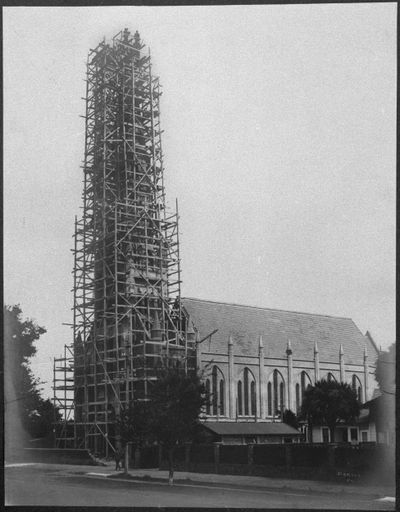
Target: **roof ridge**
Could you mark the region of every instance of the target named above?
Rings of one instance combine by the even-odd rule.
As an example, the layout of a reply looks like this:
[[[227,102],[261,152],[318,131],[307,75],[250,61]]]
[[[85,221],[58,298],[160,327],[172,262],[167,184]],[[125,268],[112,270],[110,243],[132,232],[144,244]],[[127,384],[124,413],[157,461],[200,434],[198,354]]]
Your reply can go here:
[[[193,300],[201,302],[206,302],[216,304],[226,305],[240,307],[255,309],[265,310],[283,312],[301,314],[301,315],[318,316],[332,318],[344,319],[353,321],[351,317],[339,316],[317,313],[312,313],[297,311],[280,309],[249,305],[219,301],[210,300],[204,299],[200,299],[193,297],[182,297],[182,300],[188,299],[189,300]]]

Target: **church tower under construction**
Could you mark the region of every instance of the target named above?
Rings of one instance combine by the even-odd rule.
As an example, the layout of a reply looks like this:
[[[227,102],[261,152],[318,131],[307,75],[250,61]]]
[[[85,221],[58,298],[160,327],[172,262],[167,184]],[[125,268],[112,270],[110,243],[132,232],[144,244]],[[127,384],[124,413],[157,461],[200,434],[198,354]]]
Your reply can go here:
[[[155,369],[164,353],[179,358],[186,366],[194,355],[194,333],[186,327],[180,299],[180,263],[177,207],[172,213],[167,210],[164,185],[159,102],[161,91],[158,77],[153,75],[150,55],[137,32],[133,35],[125,28],[109,42],[103,41],[88,54],[86,80],[85,145],[83,167],[83,215],[75,221],[73,287],[73,344],[65,347],[63,356],[54,361],[54,402],[64,416],[56,427],[57,446],[62,447],[90,448],[93,452],[108,454],[116,446],[115,415],[133,399],[145,399],[156,376]]]

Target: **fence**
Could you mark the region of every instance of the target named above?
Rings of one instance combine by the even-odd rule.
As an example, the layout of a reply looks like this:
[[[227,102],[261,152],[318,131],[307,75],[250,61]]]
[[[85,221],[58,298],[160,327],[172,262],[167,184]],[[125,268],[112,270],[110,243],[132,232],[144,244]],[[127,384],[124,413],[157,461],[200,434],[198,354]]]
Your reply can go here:
[[[179,471],[252,475],[274,477],[281,477],[330,480],[360,480],[367,479],[373,474],[375,479],[386,479],[394,474],[394,457],[391,457],[389,447],[378,445],[305,444],[283,444],[225,445],[218,443],[209,444],[180,446],[175,452],[175,469]],[[161,451],[159,455],[160,469],[167,469],[167,455]]]
[[[69,449],[47,448],[24,448],[23,450],[24,458],[36,462],[63,464],[86,465],[96,465],[96,462],[89,450],[83,449]]]

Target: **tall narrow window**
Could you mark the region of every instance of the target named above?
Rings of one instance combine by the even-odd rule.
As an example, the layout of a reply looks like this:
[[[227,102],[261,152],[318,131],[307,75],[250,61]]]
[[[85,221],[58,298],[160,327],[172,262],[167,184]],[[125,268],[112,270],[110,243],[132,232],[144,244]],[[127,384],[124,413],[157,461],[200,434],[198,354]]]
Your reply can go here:
[[[271,386],[272,400],[271,412],[273,416],[283,412],[286,404],[285,391],[285,382],[283,377],[281,373],[276,369],[273,372],[272,377],[270,382]]]
[[[352,389],[357,396],[358,401],[361,402],[362,402],[362,388],[361,383],[358,377],[354,374],[353,373],[352,380]]]
[[[237,399],[238,415],[242,415],[243,414],[243,410],[242,403],[243,405],[242,388],[242,383],[240,380],[238,383],[237,389],[238,387]]]
[[[207,395],[208,399],[206,405],[206,414],[209,415],[210,415],[211,409],[210,405],[210,401],[211,397],[210,396],[211,392],[210,387],[210,381],[208,378],[206,381],[206,387]]]
[[[357,378],[355,374],[353,374],[352,379],[352,389],[355,393],[356,392],[357,384]]]
[[[273,414],[274,416],[277,412],[279,408],[278,395],[278,374],[277,370],[274,370],[273,375]]]
[[[301,374],[301,402],[302,402],[304,398],[304,394],[309,385],[311,385],[311,381],[309,376],[308,375],[305,371],[302,371]]]
[[[218,397],[217,376],[217,367],[215,366],[213,367],[212,378],[212,394],[213,392],[212,401],[212,414],[217,416],[218,412]]]
[[[244,415],[249,415],[249,371],[246,367],[244,370],[244,397]]]
[[[268,382],[267,391],[267,404],[268,416],[271,416],[272,414],[272,386],[271,382]]]
[[[300,386],[297,382],[296,387],[296,411],[299,411],[300,409]]]
[[[219,385],[219,413],[220,415],[224,415],[225,414],[224,405],[224,382],[221,378]]]
[[[254,416],[256,415],[256,396],[255,383],[256,382],[252,381],[250,386],[251,404],[251,415]]]
[[[302,371],[301,374],[301,396],[304,397],[305,387],[306,386],[305,377],[306,375],[304,371]]]
[[[282,381],[279,386],[279,405],[280,413],[282,414],[284,411],[284,406],[285,402],[284,395],[285,391],[284,384]]]

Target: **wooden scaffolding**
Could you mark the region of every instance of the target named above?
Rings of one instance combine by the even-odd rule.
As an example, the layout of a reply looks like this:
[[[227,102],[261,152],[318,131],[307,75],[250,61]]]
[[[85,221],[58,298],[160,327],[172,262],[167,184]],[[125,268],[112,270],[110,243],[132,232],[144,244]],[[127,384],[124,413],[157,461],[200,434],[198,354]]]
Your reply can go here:
[[[63,420],[56,425],[57,446],[86,447],[96,453],[108,455],[118,442],[114,422],[120,409],[134,398],[146,399],[160,356],[165,351],[179,355],[186,361],[189,353],[193,353],[193,339],[188,340],[180,299],[181,281],[177,206],[174,212],[167,212],[165,201],[159,101],[161,94],[159,79],[152,74],[150,52],[146,53],[138,32],[133,35],[126,29],[115,36],[110,44],[103,41],[88,55],[86,80],[85,149],[83,168],[83,216],[75,221],[74,250],[74,271],[73,344],[65,349],[64,357],[55,360],[54,381],[54,403],[62,410]]]

